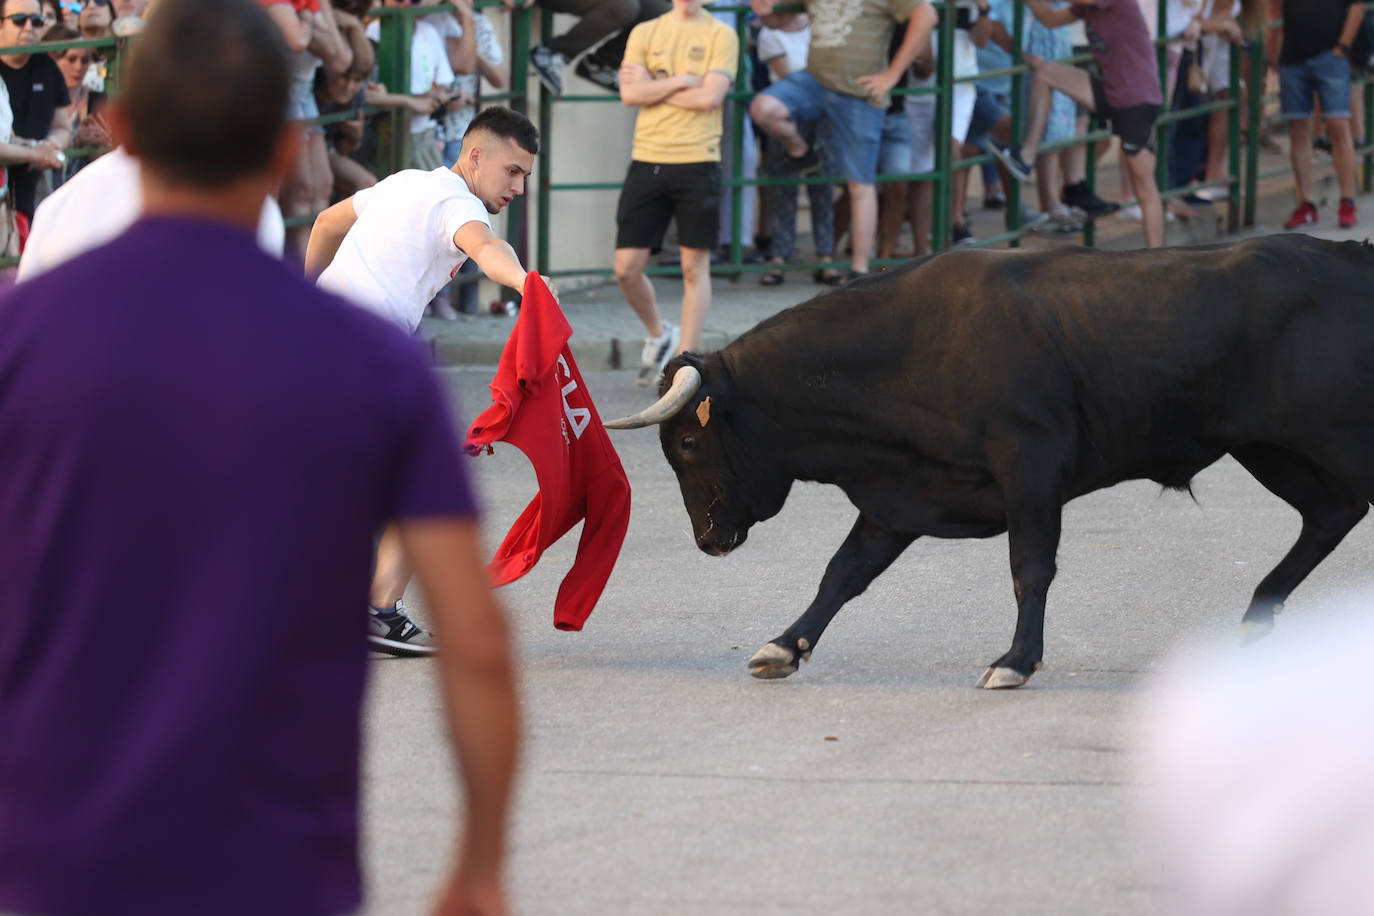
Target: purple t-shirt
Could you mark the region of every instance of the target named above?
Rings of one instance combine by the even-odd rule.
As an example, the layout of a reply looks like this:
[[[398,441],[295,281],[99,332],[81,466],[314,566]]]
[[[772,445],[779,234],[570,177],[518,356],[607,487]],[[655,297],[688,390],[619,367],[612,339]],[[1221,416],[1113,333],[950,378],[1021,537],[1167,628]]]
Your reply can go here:
[[[413,342],[385,322],[310,285],[293,269],[260,253],[251,235],[227,226],[181,219],[145,219],[112,243],[17,287],[0,303],[0,911],[67,913],[325,914],[355,910],[362,896],[357,856],[360,708],[366,670],[365,613],[373,535],[390,518],[476,515],[443,397]]]
[[[1071,11],[1085,22],[1092,51],[1102,74],[1103,90],[1108,104],[1116,110],[1142,105],[1162,105],[1158,65],[1151,36],[1137,0],[1097,0],[1093,6],[1073,5]]]

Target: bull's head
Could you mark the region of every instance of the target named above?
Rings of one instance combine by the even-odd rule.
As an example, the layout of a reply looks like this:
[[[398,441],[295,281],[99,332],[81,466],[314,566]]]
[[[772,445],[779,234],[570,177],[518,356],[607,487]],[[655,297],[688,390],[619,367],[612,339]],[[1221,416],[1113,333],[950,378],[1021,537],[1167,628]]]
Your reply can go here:
[[[723,375],[715,379],[700,358],[683,354],[666,365],[659,401],[637,414],[605,423],[606,428],[627,429],[658,425],[664,454],[676,474],[698,547],[708,554],[721,557],[744,542],[751,525],[778,513],[790,488],[790,478],[782,477],[771,462],[755,461],[737,417],[732,415],[733,399],[729,381]]]

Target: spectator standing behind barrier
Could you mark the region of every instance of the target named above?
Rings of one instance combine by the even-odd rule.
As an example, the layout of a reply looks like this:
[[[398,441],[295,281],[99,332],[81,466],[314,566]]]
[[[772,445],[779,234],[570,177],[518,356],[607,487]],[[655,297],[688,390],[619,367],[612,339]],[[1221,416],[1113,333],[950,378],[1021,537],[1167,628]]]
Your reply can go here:
[[[806,13],[793,12],[772,15],[773,25],[766,25],[759,31],[757,45],[759,58],[767,67],[773,81],[784,79],[789,72],[805,70],[810,39],[810,22]],[[769,200],[771,264],[781,265],[796,258],[798,187],[777,185],[763,189]],[[812,236],[816,260],[824,262],[832,259],[834,251],[834,188],[828,184],[806,184],[805,188],[809,199]],[[790,175],[785,150],[777,140],[766,137],[763,171],[768,178]],[[798,129],[806,142],[818,147],[822,172],[829,175],[832,171],[827,144],[817,141],[818,121],[797,123]],[[835,268],[823,267],[814,271],[813,278],[818,284],[835,285],[843,280],[842,276]],[[784,273],[779,267],[760,274],[761,285],[780,285],[784,280]]]
[[[1363,19],[1363,4],[1357,0],[1283,0],[1283,28],[1276,36],[1281,49],[1268,48],[1268,62],[1277,61],[1280,81],[1281,109],[1289,127],[1290,155],[1298,199],[1297,207],[1283,226],[1289,230],[1317,224],[1318,212],[1313,199],[1313,164],[1310,121],[1314,96],[1319,98],[1341,195],[1337,218],[1340,227],[1353,227],[1359,222],[1354,201],[1354,150],[1350,125],[1350,48]]]
[[[289,79],[283,42],[262,10],[244,0],[164,0],[132,51],[115,123],[141,160],[147,215],[119,239],[7,294],[0,343],[0,543],[6,544],[0,632],[0,911],[223,916],[357,912],[363,897],[358,857],[360,722],[366,667],[362,620],[349,610],[365,593],[373,532],[394,516],[441,625],[440,677],[465,797],[461,842],[437,912],[505,913],[500,870],[519,730],[507,625],[487,586],[475,506],[442,394],[412,342],[373,315],[314,289],[297,272],[259,252],[250,235],[263,199],[292,165],[300,133],[283,122]]]
[[[670,4],[664,0],[542,0],[539,5],[556,13],[570,14],[579,17],[577,23],[565,33],[547,38],[530,50],[530,61],[541,83],[555,96],[562,94],[564,69],[566,64],[603,40],[629,29],[639,23],[658,17],[670,9]],[[575,70],[579,75],[609,89],[614,89],[613,72],[608,73],[606,63],[583,59]],[[530,7],[533,0],[501,0],[508,9]]]
[[[850,194],[852,265],[848,277],[867,273],[877,231],[877,193],[875,183],[883,121],[890,92],[923,46],[937,21],[935,11],[921,0],[887,0],[881,3],[813,2],[807,5],[812,30],[806,71],[792,73],[754,98],[749,112],[763,130],[782,144],[796,171],[813,174],[819,167],[818,155],[797,130],[796,122],[826,118],[835,149],[835,158]],[[889,40],[897,22],[908,22],[907,34],[896,56],[888,60]],[[758,15],[771,15],[775,0],[751,0],[751,7]]]
[[[343,72],[351,64],[353,51],[334,22],[330,0],[258,0],[277,24],[290,50],[292,83],[287,116],[289,120],[303,122],[318,117],[319,113],[314,94],[315,72],[322,66],[333,72]],[[323,131],[318,125],[305,126],[306,140],[297,163],[280,191],[283,210],[287,217],[304,217],[328,206],[333,182]],[[303,259],[309,232],[309,224],[288,228],[288,248]]]
[[[73,146],[111,147],[113,142],[101,109],[106,100],[105,94],[92,89],[86,78],[93,59],[91,48],[72,48],[51,53],[62,74],[72,105]],[[91,157],[69,157],[61,169],[52,170],[49,174],[54,188],[60,185],[91,161]],[[77,33],[63,26],[56,26],[43,36],[43,42],[64,42],[80,38]]]
[[[78,27],[82,37],[87,39],[109,37],[113,16],[108,0],[102,3],[97,0],[88,0],[82,6],[78,15]]]
[[[637,109],[631,162],[619,197],[614,271],[620,290],[648,332],[638,371],[637,384],[651,386],[675,352],[697,349],[711,297],[710,260],[718,242],[721,171],[722,104],[736,73],[740,45],[736,33],[704,10],[701,0],[674,0],[671,11],[633,28],[619,76],[622,103]],[[684,286],[679,328],[661,318],[652,285],[644,273],[650,253],[661,246],[667,226],[676,221]]]
[[[1029,178],[1051,110],[1053,90],[1058,89],[1089,109],[1100,122],[1110,122],[1113,132],[1121,138],[1122,158],[1141,206],[1146,247],[1161,247],[1164,243],[1164,211],[1155,178],[1154,127],[1162,102],[1153,43],[1136,0],[1073,0],[1067,9],[1056,9],[1043,0],[1025,0],[1030,10],[1046,27],[1057,28],[1082,19],[1088,28],[1091,47],[1101,72],[1100,79],[1079,68],[1046,60],[1034,55],[1024,55],[1034,74],[1029,102],[1025,140],[1021,146],[1007,146],[994,141],[994,148],[1013,176],[1022,181]]]
[[[65,162],[64,151],[71,141],[71,103],[61,71],[48,53],[0,55],[0,74],[7,86],[13,118],[13,144],[32,147],[34,153],[29,163],[9,167],[16,210],[32,219],[41,169],[61,169]],[[0,46],[30,46],[38,43],[43,21],[38,0],[0,0]]]

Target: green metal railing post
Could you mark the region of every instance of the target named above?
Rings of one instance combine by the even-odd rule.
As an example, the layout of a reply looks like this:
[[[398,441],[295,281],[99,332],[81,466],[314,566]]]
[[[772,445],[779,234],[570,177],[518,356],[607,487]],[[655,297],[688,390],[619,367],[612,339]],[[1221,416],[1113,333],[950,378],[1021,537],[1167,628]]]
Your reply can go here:
[[[1374,80],[1366,78],[1363,89],[1363,99],[1366,148],[1370,150],[1369,139],[1374,136]],[[1367,151],[1363,157],[1362,190],[1368,194],[1374,184],[1374,156]]]
[[[413,19],[399,15],[381,16],[378,51],[379,77],[390,92],[405,94],[410,93],[410,54]],[[391,110],[386,122],[390,135],[385,145],[387,158],[386,173],[390,174],[408,166],[410,161],[410,140],[408,122],[409,115],[404,109],[396,108]]]
[[[953,2],[946,2],[943,7],[937,28],[937,99],[935,133],[935,155],[937,176],[935,180],[932,235],[932,251],[941,251],[948,243],[951,218],[952,194],[951,149],[952,145],[953,41],[955,11]]]
[[[529,111],[527,94],[528,84],[528,50],[530,46],[530,21],[533,13],[527,8],[518,7],[513,10],[512,37],[511,96],[508,106],[528,117]],[[529,248],[529,202],[526,195],[514,199],[508,206],[507,238],[511,243],[521,264],[528,267],[531,263]],[[545,181],[547,173],[547,152],[549,133],[540,125],[540,184]],[[511,296],[503,291],[503,296]]]
[[[541,138],[537,243],[536,259],[540,274],[548,274],[550,270],[550,210],[553,178],[551,174],[552,152],[552,98],[549,92],[541,91],[539,97],[538,121]],[[516,59],[522,64],[512,70],[512,89],[526,94],[528,86],[528,49],[530,36],[526,25],[525,42],[515,46]],[[541,9],[541,35],[551,34],[553,13],[546,7]]]
[[[744,99],[734,99],[729,103],[732,122],[731,151],[731,175],[732,183],[730,187],[731,215],[731,241],[729,247],[729,263],[738,277],[738,268],[743,264],[743,200],[745,189],[740,182],[743,176],[744,144],[744,122],[748,102]],[[746,67],[748,58],[744,51],[748,46],[748,34],[747,13],[737,10],[735,14],[737,35],[740,49],[734,91],[750,85],[750,76]]]
[[[1248,107],[1248,135],[1246,139],[1246,151],[1243,223],[1248,227],[1255,225],[1257,198],[1259,163],[1259,136],[1262,130],[1261,107],[1264,88],[1264,33],[1262,32],[1250,45],[1250,78],[1245,100]]]
[[[1230,70],[1229,77],[1231,106],[1227,112],[1228,124],[1228,183],[1227,232],[1236,232],[1240,223],[1240,209],[1239,204],[1241,164],[1241,107],[1244,99],[1241,78],[1241,59],[1240,48],[1234,48],[1230,56]]]
[[[1010,128],[1013,142],[1018,145],[1023,142],[1024,122],[1022,101],[1025,76],[1019,68],[1011,77],[1011,119]],[[1013,178],[1008,184],[1006,196],[1007,201],[1008,229],[1014,231],[1020,228],[1022,207],[1022,182]],[[1013,40],[1012,59],[1013,66],[1020,68],[1023,64],[1024,27],[1025,7],[1024,3],[1016,3],[1014,7],[1012,36]],[[1019,247],[1019,236],[1011,241],[1011,247]]]
[[[1157,187],[1161,192],[1170,189],[1169,156],[1169,124],[1163,123],[1156,119],[1156,179]],[[1157,41],[1155,45],[1159,83],[1162,92],[1167,91],[1168,85],[1168,54],[1166,45]],[[1168,10],[1169,0],[1158,0],[1157,9],[1157,21],[1155,39],[1162,39],[1168,36]],[[1161,110],[1166,113],[1170,107],[1170,99],[1164,98]],[[1124,168],[1124,161],[1120,167]]]

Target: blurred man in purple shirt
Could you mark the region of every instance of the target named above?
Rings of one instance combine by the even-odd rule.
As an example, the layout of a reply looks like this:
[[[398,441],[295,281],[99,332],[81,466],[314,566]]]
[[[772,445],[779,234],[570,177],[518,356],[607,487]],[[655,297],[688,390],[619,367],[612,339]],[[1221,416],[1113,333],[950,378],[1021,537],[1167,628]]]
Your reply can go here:
[[[409,339],[388,324],[315,288],[258,249],[252,236],[263,201],[293,162],[300,139],[284,125],[288,80],[285,47],[265,13],[247,0],[165,0],[132,52],[114,122],[143,172],[145,216],[121,237],[14,289],[0,303],[0,913],[334,914],[357,911],[362,898],[357,852],[360,712],[367,658],[362,606],[374,534],[394,518],[434,611],[445,695],[467,796],[464,833],[443,898],[456,912],[503,912],[500,867],[518,733],[505,622],[488,589],[478,546],[478,518],[441,393]]]

